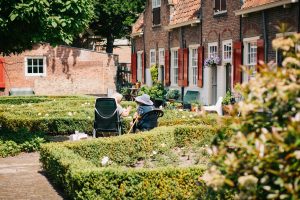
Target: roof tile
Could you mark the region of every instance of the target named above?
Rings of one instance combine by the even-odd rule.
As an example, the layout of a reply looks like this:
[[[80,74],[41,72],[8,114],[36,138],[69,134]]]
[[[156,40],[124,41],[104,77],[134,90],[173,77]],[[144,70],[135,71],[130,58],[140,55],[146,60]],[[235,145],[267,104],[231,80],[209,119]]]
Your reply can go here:
[[[243,6],[242,4],[242,9],[247,9],[263,5],[271,3],[278,1],[281,1],[279,0],[245,0]]]
[[[198,15],[201,4],[201,0],[180,0],[176,5],[175,3],[174,12],[171,16],[170,26],[171,25],[178,24],[192,20],[198,18]]]
[[[139,17],[132,27],[132,34],[142,33],[143,31],[144,19],[144,15],[142,12]]]

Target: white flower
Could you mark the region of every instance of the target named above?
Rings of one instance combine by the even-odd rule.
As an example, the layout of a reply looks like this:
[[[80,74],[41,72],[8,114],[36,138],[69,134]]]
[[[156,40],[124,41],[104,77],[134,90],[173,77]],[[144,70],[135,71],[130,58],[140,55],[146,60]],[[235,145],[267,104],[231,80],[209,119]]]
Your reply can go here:
[[[103,166],[107,165],[108,161],[109,161],[109,157],[105,156],[104,156],[101,161],[101,165]]]
[[[162,142],[161,147],[165,147],[166,145],[167,144],[163,143]]]
[[[182,118],[186,118],[186,116],[182,116]]]
[[[42,113],[38,113],[38,116],[42,115]]]
[[[155,151],[153,151],[152,154],[155,155],[158,153]]]
[[[295,122],[300,122],[300,112],[299,112],[295,115],[296,116],[292,118],[292,121]]]
[[[49,115],[50,114],[45,114],[45,117],[48,117]]]
[[[294,154],[296,158],[296,159],[300,160],[300,150],[298,150],[294,152]]]
[[[238,182],[239,186],[242,186],[240,187],[248,189],[255,188],[257,186],[258,178],[254,177],[256,176],[250,175],[245,175],[247,176],[242,176],[238,178]]]
[[[88,115],[88,119],[91,119],[90,115],[89,117]]]
[[[193,115],[189,115],[190,118],[193,118]]]
[[[71,116],[73,115],[72,112],[68,112],[68,115]]]

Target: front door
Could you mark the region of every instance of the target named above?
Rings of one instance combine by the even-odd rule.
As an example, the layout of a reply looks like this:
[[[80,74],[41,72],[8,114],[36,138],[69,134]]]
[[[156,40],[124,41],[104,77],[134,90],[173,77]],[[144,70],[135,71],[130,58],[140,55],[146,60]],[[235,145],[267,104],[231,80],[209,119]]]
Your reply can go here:
[[[213,105],[216,104],[217,100],[217,66],[212,66],[212,102],[211,102]]]

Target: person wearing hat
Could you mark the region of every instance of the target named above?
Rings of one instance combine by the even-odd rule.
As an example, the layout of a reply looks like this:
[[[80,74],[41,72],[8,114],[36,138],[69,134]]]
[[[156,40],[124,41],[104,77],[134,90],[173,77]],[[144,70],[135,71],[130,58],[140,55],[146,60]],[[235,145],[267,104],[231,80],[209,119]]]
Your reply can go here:
[[[144,94],[135,98],[135,101],[138,105],[137,111],[138,112],[134,113],[134,122],[135,122],[137,118],[138,118],[144,114],[148,112],[153,110],[154,108],[153,103],[150,99],[150,96],[148,94]],[[134,125],[133,129],[135,130],[138,125],[134,124]]]

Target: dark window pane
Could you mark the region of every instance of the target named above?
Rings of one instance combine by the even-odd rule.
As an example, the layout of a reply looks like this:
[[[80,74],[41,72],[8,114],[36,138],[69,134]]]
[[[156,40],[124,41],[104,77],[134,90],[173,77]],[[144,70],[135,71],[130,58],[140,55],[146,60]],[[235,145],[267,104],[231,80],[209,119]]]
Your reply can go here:
[[[221,8],[219,7],[221,7],[220,2],[222,0],[215,0],[215,9],[216,13],[218,10],[219,12]]]
[[[226,10],[226,0],[221,0],[221,10]]]
[[[39,67],[39,73],[43,73],[43,67]]]
[[[37,67],[33,67],[33,73],[38,73],[38,68]]]
[[[32,73],[32,67],[28,67],[27,70],[28,73]]]
[[[33,65],[37,65],[37,59],[33,59]]]
[[[38,62],[41,67],[43,64],[43,59],[39,59],[39,62]]]
[[[156,7],[158,8],[154,8],[153,11],[153,25],[159,25],[160,23],[160,7]]]
[[[32,64],[32,59],[28,59],[28,66],[31,66]]]

